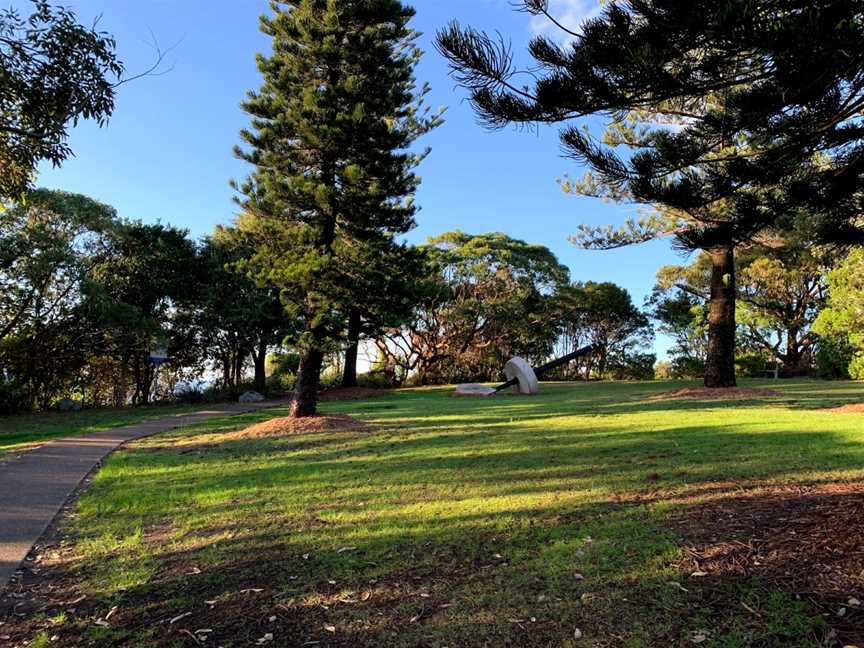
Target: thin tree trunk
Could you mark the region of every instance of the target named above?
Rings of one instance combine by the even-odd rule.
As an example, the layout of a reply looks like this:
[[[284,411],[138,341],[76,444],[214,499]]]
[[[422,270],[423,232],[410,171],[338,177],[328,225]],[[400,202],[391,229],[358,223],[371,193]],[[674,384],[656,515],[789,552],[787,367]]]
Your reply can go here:
[[[242,383],[243,374],[244,354],[242,346],[238,345],[236,351],[234,371],[234,382],[235,386],[240,387]]]
[[[357,366],[360,332],[361,334],[361,317],[359,311],[352,309],[349,314],[347,337],[349,344],[345,352],[345,356],[342,383],[342,387],[349,388],[357,386]]]
[[[297,418],[314,416],[317,412],[318,392],[324,356],[323,352],[318,349],[310,349],[303,352],[300,363],[291,410],[291,416]]]
[[[254,370],[254,389],[263,394],[266,389],[266,368],[267,346],[267,334],[263,334],[259,340],[257,352],[253,352]]]
[[[704,383],[707,388],[726,388],[736,386],[735,365],[736,337],[736,283],[734,263],[734,246],[709,251],[712,262],[711,293],[709,305],[709,316],[708,347]]]

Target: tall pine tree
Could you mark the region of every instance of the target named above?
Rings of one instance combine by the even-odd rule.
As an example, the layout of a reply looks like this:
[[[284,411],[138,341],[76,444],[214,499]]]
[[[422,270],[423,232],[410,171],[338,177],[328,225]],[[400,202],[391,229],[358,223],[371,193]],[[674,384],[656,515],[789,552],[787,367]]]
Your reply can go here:
[[[530,71],[531,85],[523,86],[509,46],[475,30],[454,24],[439,34],[438,47],[449,60],[459,81],[470,89],[472,102],[483,120],[496,128],[513,123],[549,123],[565,125],[560,135],[565,152],[593,168],[595,184],[606,197],[629,199],[661,207],[662,216],[629,222],[621,229],[583,230],[578,242],[595,247],[617,247],[670,233],[683,249],[710,251],[712,274],[709,352],[705,377],[707,387],[734,386],[735,297],[734,250],[770,229],[802,228],[799,208],[806,203],[806,228],[825,241],[860,241],[860,196],[864,182],[861,129],[858,116],[864,101],[861,3],[844,0],[625,0],[607,3],[599,16],[578,26],[556,22],[547,0],[523,0],[518,3],[525,11],[550,18],[570,42],[563,46],[545,36],[533,39],[528,49],[536,64]],[[613,130],[602,133],[584,119],[590,115],[607,117]]]
[[[350,313],[379,299],[369,281],[356,281],[366,249],[382,256],[401,254],[395,238],[413,228],[416,209],[411,198],[419,182],[413,170],[426,154],[409,150],[415,139],[440,123],[440,114],[423,107],[426,85],[417,91],[413,71],[421,53],[416,46],[416,33],[408,25],[415,12],[397,0],[272,0],[272,14],[261,17],[261,30],[274,41],[271,56],[257,56],[263,83],[258,92],[250,92],[242,107],[252,116],[252,127],[241,134],[246,147],[237,147],[236,154],[256,167],[245,182],[235,186],[243,196],[238,200],[248,216],[244,221],[257,235],[258,247],[249,265],[260,282],[277,287],[287,308],[301,316],[305,328],[300,340],[301,361],[292,412],[295,417],[314,416],[324,355],[339,350]]]

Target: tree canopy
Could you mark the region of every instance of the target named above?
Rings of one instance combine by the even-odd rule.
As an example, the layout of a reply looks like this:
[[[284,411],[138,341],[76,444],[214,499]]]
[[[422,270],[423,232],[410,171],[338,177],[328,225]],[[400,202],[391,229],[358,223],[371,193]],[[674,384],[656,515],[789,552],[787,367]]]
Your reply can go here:
[[[103,125],[114,110],[116,83],[122,74],[123,66],[116,56],[114,39],[95,25],[88,27],[78,23],[76,15],[68,8],[52,6],[47,0],[32,0],[33,13],[26,18],[15,7],[0,10],[0,169],[0,201],[18,200],[30,188],[36,165],[46,159],[57,166],[72,154],[68,141],[68,127],[83,119],[92,119]]]

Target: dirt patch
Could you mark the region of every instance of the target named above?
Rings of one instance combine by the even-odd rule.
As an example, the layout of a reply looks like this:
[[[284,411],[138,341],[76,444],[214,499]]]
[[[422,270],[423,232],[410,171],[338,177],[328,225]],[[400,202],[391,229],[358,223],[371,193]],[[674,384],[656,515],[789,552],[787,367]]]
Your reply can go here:
[[[350,416],[341,414],[333,414],[300,418],[284,417],[268,420],[237,432],[231,435],[234,438],[254,438],[297,435],[302,434],[335,431],[366,431],[371,430],[373,426]]]
[[[334,388],[323,391],[320,395],[320,400],[325,402],[336,401],[341,401],[364,400],[370,398],[390,395],[393,390],[361,387],[355,387],[353,388]]]
[[[826,620],[844,645],[861,645],[864,641],[864,495],[864,483],[836,483],[811,486],[771,487],[692,505],[676,523],[676,529],[690,546],[686,558],[679,566],[704,584],[754,579],[809,600],[824,612]]]
[[[660,401],[664,400],[683,399],[714,400],[745,400],[768,397],[777,397],[783,394],[771,389],[761,388],[684,388],[651,396],[650,400]]]
[[[835,413],[857,413],[864,414],[864,403],[854,403],[828,410]]]

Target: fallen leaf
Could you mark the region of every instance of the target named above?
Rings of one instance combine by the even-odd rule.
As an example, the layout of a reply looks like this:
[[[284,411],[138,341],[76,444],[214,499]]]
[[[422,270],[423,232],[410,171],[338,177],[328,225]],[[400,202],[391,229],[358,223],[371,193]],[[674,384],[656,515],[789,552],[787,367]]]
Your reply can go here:
[[[362,601],[366,601],[370,599],[371,597],[371,593],[367,591],[366,591],[361,594],[360,599]]]
[[[240,591],[240,594],[257,593],[259,593],[263,592],[263,589],[255,588],[250,588],[248,589],[244,589]]]
[[[348,551],[352,551],[356,550],[356,547],[352,546],[345,546],[336,551],[340,554]]]
[[[703,577],[708,576],[708,573],[703,571],[696,571],[691,574],[691,577]]]
[[[105,616],[105,620],[107,620],[111,618],[116,612],[118,608],[118,606],[113,606]]]
[[[578,640],[582,638],[584,636],[583,635],[582,631],[578,628],[576,628],[573,633],[574,639]]]
[[[98,619],[100,620],[94,621],[95,625],[102,627],[110,627],[110,624],[106,621],[102,619]]]
[[[849,606],[860,606],[862,602],[858,599],[853,597],[850,597],[847,602]]]
[[[708,637],[703,633],[697,633],[692,636],[691,641],[696,644],[700,644],[706,641]]]
[[[172,618],[169,622],[169,624],[173,624],[178,621],[189,616],[191,616],[192,612],[187,612]]]
[[[578,581],[581,581],[585,579],[584,575],[580,573],[575,573],[574,575],[574,579]]]
[[[335,633],[336,631],[336,627],[332,625],[324,625],[324,630],[331,633]]]

